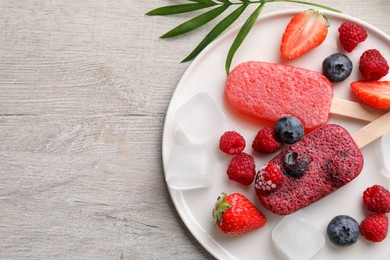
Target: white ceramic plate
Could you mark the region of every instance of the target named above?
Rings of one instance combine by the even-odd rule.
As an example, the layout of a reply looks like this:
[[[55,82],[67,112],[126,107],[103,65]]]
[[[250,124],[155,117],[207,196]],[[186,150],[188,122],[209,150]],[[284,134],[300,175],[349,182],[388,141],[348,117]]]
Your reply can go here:
[[[212,153],[216,155],[211,187],[203,189],[181,191],[170,189],[171,197],[181,218],[196,239],[214,256],[219,259],[284,259],[271,240],[271,231],[283,217],[267,212],[257,200],[253,186],[245,187],[229,180],[226,175],[226,169],[231,157],[223,155],[218,149],[218,135],[207,144]],[[228,50],[239,28],[221,36],[195,59],[181,79],[172,98],[166,117],[162,146],[164,170],[166,169],[172,147],[180,138],[176,136],[177,126],[175,122],[175,111],[198,93],[207,92],[226,115],[226,124],[222,131],[235,130],[239,132],[245,137],[247,144],[245,151],[252,154],[251,143],[258,130],[263,126],[261,122],[250,122],[231,111],[224,102],[224,86],[226,78],[224,67],[225,60]],[[324,235],[326,239],[325,245],[312,259],[374,259],[381,260],[390,259],[390,235],[385,241],[376,244],[366,241],[362,236],[354,246],[346,248],[337,248],[328,241],[325,231],[328,223],[334,216],[341,214],[351,215],[359,222],[369,213],[362,206],[361,196],[364,189],[374,184],[380,184],[389,188],[389,179],[381,174],[381,165],[375,153],[379,139],[362,149],[365,161],[363,170],[358,178],[329,196],[303,209],[306,216]],[[346,53],[353,63],[354,69],[351,75],[346,81],[334,85],[334,96],[358,101],[349,88],[349,82],[359,79],[358,64],[359,58],[363,51],[372,48],[378,49],[386,59],[390,62],[390,37],[367,23],[347,15],[321,11],[329,16],[331,25],[325,42],[317,48],[295,60],[288,62],[289,64],[321,72],[321,64],[325,57],[336,52],[343,52],[338,42],[338,28],[343,21],[352,21],[363,25],[368,33],[368,38],[351,53]],[[261,210],[266,214],[268,222],[266,226],[243,236],[233,237],[222,234],[212,223],[211,211],[217,198],[222,191],[229,193],[240,192],[244,194]],[[290,10],[266,15],[259,19],[233,60],[232,68],[242,62],[251,60],[287,63],[280,59],[279,46],[285,27],[296,12],[301,10]],[[364,125],[361,121],[348,119],[343,117],[331,116],[330,122],[341,124],[352,133]],[[255,160],[258,169],[274,156],[264,156],[255,154]],[[382,80],[389,80],[389,75]]]

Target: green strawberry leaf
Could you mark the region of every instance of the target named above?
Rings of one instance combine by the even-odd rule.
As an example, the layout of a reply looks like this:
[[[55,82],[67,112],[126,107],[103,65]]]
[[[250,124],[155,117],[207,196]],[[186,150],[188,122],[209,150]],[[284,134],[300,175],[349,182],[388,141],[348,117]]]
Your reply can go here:
[[[218,197],[217,202],[216,202],[212,213],[213,217],[213,223],[215,224],[217,223],[222,224],[222,217],[225,211],[231,207],[231,204],[225,200],[227,195],[225,192],[222,192],[220,196]]]

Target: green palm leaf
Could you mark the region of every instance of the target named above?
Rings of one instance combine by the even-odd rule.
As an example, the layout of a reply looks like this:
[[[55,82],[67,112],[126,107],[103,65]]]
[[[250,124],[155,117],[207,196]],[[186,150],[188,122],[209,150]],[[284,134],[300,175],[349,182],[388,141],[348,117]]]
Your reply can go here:
[[[242,5],[226,17],[213,28],[205,37],[199,44],[182,62],[186,62],[191,60],[194,58],[206,47],[216,38],[223,32],[233,23],[235,22],[244,11],[248,5]]]
[[[226,4],[230,4],[228,5],[233,4],[228,0],[217,0],[215,1],[220,2]]]
[[[235,54],[249,33],[264,7],[265,3],[274,2],[283,2],[308,5],[326,9],[335,12],[340,12],[339,10],[316,3],[303,0],[234,0],[232,3],[231,0],[187,0],[187,4],[181,4],[161,7],[150,11],[145,15],[171,15],[195,11],[202,9],[206,9],[215,6],[219,6],[183,23],[161,36],[161,38],[165,38],[177,36],[191,31],[200,27],[216,18],[229,7],[235,5],[241,6],[231,13],[217,24],[205,37],[198,45],[182,62],[190,61],[194,58],[233,23],[234,23],[249,5],[254,4],[252,5],[260,4],[254,12],[249,17],[239,31],[230,48],[226,59],[225,66],[226,72],[229,73],[233,58]]]
[[[206,8],[207,8],[217,4],[213,2],[209,3],[200,3],[188,4],[174,5],[157,8],[145,14],[151,16],[162,15],[160,16],[177,14],[188,12],[190,12]]]
[[[216,3],[211,0],[189,0],[190,2],[194,2],[206,4],[214,4]]]
[[[241,28],[232,45],[229,50],[225,64],[226,73],[229,74],[230,70],[230,68],[234,55],[248,34],[252,28],[255,22],[259,16],[263,8],[265,3],[261,3],[257,9],[252,13]]]
[[[214,19],[215,18],[228,8],[228,6],[226,5],[222,5],[196,17],[187,21],[174,28],[168,32],[161,36],[161,38],[165,38],[177,36],[188,32],[198,28]]]

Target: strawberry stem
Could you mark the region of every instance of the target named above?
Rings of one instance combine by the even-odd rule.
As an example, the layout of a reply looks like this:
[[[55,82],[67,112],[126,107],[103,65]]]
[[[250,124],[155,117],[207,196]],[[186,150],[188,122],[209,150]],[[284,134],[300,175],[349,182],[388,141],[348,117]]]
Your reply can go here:
[[[216,202],[212,213],[213,215],[213,222],[215,225],[218,221],[219,224],[222,224],[222,216],[226,210],[230,208],[231,206],[231,205],[226,199],[227,194],[224,192],[223,191],[219,197],[218,196],[217,202]]]

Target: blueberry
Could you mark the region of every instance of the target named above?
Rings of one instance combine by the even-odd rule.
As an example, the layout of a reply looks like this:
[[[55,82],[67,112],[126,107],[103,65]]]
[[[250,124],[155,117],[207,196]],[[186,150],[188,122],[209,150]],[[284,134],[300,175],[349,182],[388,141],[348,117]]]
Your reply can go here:
[[[284,157],[283,165],[286,173],[292,177],[296,178],[300,178],[305,173],[307,169],[309,164],[308,160],[304,157],[302,157],[298,156],[298,153],[294,152],[289,152],[291,153],[287,153]]]
[[[292,144],[298,141],[303,137],[304,133],[304,128],[300,120],[297,118],[293,116],[284,116],[286,117],[281,117],[276,123],[275,127],[274,128],[275,136],[280,142],[288,144]]]
[[[353,67],[353,65],[351,61],[346,55],[340,53],[336,53],[329,56],[323,61],[322,68],[323,74],[332,82],[340,82],[344,80],[349,77],[352,71]]]
[[[359,235],[359,224],[356,220],[349,216],[345,215],[338,215],[331,220],[327,227],[327,234],[329,238],[332,243],[338,246],[344,247],[349,246],[357,242]]]

